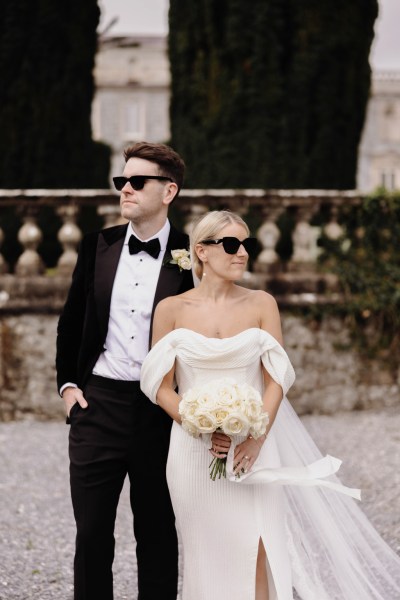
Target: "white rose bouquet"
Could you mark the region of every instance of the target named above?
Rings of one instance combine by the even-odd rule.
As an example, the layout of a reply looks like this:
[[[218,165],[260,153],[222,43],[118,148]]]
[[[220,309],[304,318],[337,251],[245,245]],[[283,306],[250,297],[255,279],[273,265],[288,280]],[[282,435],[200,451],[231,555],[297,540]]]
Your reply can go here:
[[[179,412],[182,419],[182,426],[185,431],[196,438],[205,433],[209,434],[218,430],[229,436],[237,435],[245,437],[250,434],[256,439],[264,434],[269,420],[268,415],[264,410],[262,399],[258,391],[248,384],[240,384],[229,378],[222,378],[208,383],[200,387],[192,388],[183,394],[179,407]],[[226,458],[219,458],[215,457],[210,464],[210,477],[214,482],[216,478],[226,477]]]

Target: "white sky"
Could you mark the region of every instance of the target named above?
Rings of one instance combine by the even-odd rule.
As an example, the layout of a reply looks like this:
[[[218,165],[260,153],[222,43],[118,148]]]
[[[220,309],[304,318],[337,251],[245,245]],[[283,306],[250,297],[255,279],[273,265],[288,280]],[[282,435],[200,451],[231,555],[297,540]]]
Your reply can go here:
[[[117,35],[121,34],[134,35],[167,34],[168,12],[169,0],[98,0],[102,13],[100,27],[101,31],[108,26],[114,17],[118,18],[117,22],[109,29],[109,34]],[[371,64],[374,69],[387,70],[400,70],[400,0],[379,0],[380,13],[375,25],[375,37],[371,53]]]

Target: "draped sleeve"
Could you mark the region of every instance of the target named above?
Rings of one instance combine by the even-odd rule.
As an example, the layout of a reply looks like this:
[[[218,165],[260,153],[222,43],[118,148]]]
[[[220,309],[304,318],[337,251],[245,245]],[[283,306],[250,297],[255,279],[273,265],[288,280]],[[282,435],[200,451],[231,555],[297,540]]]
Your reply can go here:
[[[173,337],[169,334],[155,344],[146,357],[142,365],[140,386],[144,394],[155,404],[157,404],[156,398],[158,390],[166,374],[170,371],[174,364],[176,356],[176,349],[173,341]]]
[[[270,334],[263,330],[260,330],[261,359],[263,365],[273,380],[281,386],[283,391],[283,395],[286,396],[288,391],[293,384],[295,379],[295,372],[288,356],[286,352],[276,339]]]

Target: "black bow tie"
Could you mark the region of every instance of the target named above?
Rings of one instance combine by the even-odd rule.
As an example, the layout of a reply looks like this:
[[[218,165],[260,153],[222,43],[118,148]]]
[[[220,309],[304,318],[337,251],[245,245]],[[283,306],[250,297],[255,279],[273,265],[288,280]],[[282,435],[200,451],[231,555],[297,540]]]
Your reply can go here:
[[[147,242],[144,242],[140,240],[133,235],[131,235],[128,242],[130,254],[136,254],[141,251],[145,251],[154,258],[156,259],[159,254],[161,249],[160,242],[158,238],[153,239]]]

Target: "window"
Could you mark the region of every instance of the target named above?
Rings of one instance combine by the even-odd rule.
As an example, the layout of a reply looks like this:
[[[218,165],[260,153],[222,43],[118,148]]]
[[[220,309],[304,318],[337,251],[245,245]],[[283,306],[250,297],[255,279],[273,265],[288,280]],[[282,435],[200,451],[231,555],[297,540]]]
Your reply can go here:
[[[145,139],[144,112],[144,104],[138,100],[129,100],[124,103],[122,113],[122,136],[125,141],[132,141],[140,139]]]
[[[396,187],[396,181],[395,172],[391,170],[387,170],[389,171],[382,171],[381,174],[381,186],[386,189],[391,191],[395,189]]]

